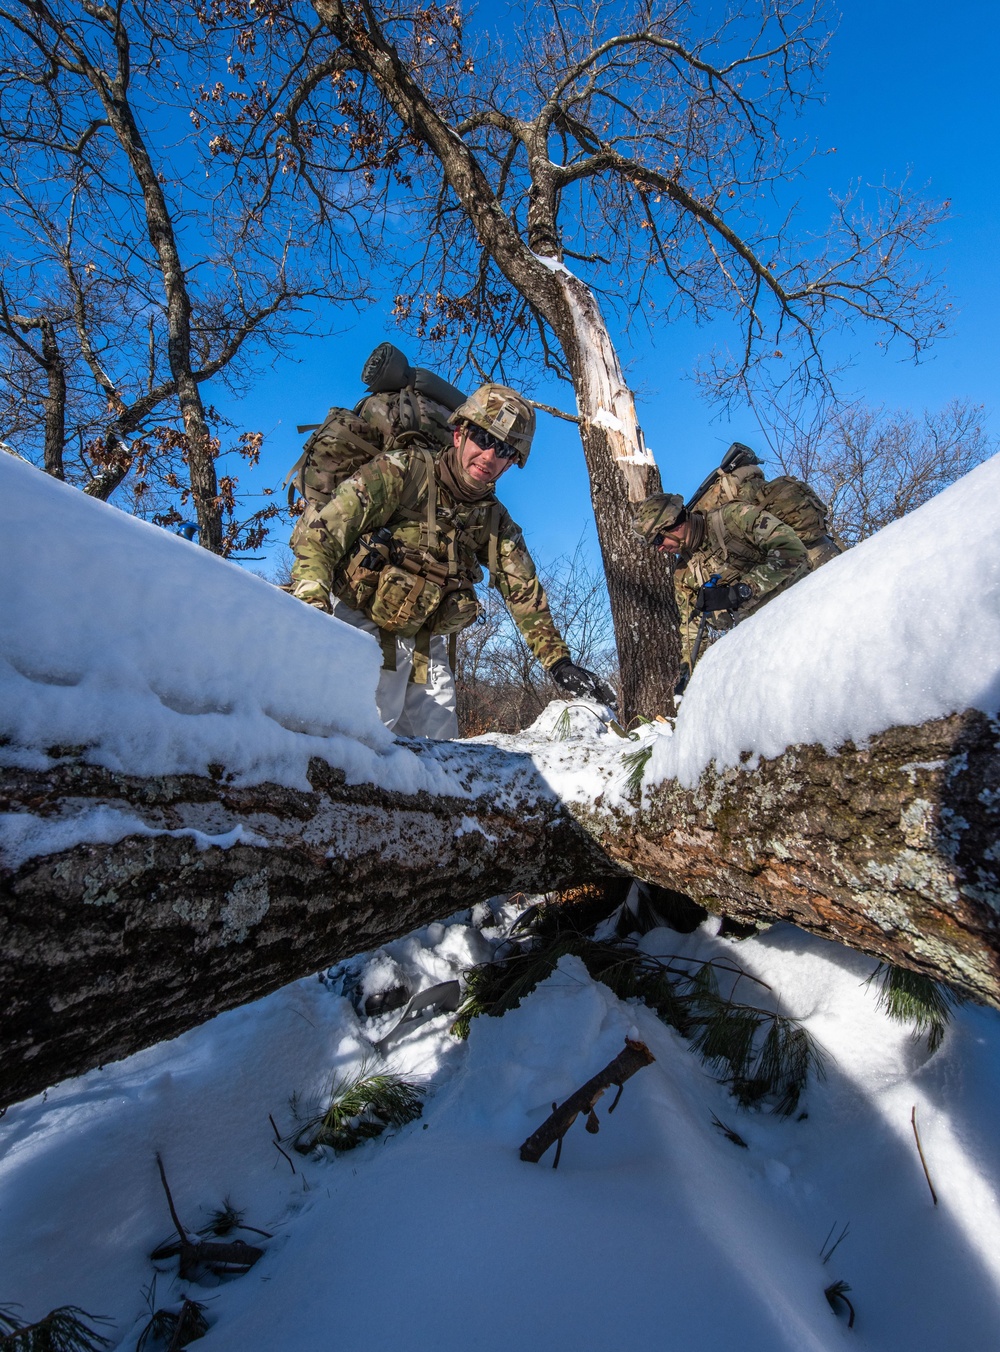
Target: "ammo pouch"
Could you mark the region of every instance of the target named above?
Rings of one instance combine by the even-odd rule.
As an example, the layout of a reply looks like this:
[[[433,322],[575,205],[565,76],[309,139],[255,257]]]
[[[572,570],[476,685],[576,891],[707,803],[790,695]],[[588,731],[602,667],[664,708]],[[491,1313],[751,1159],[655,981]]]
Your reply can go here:
[[[474,622],[478,616],[479,606],[472,585],[450,574],[446,563],[398,546],[395,561],[383,567],[379,575],[375,594],[367,612],[379,628],[402,637],[411,637],[423,628],[434,634],[456,633]]]
[[[378,584],[368,611],[370,617],[380,629],[401,637],[412,637],[425,626],[442,599],[443,588],[429,578],[409,571],[394,564],[387,564],[378,575]]]

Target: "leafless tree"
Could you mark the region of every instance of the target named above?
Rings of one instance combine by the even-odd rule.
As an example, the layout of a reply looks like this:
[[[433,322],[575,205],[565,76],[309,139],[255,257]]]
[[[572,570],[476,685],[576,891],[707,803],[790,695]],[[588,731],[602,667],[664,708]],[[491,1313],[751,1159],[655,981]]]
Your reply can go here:
[[[50,471],[105,499],[115,491],[136,510],[168,525],[195,511],[201,544],[217,552],[257,546],[276,505],[238,520],[237,475],[216,470],[227,424],[203,399],[204,383],[216,377],[237,393],[254,376],[253,355],[264,345],[281,352],[284,338],[308,324],[301,316],[305,297],[359,292],[336,265],[305,274],[292,217],[249,211],[224,175],[213,175],[211,146],[200,146],[197,107],[224,58],[193,14],[169,3],[71,3],[65,0],[11,0],[0,8],[0,89],[7,137],[0,158],[0,199],[9,225],[0,300],[0,342],[8,363],[0,394],[1,434]],[[252,464],[261,449],[259,433],[232,437],[232,449]],[[336,238],[329,234],[326,259],[332,259]]]
[[[808,480],[830,505],[833,526],[846,544],[853,545],[921,505],[996,451],[996,443],[987,433],[983,406],[956,399],[937,412],[915,413],[858,403],[844,408],[831,408],[810,426],[778,429],[774,456],[783,472]]]
[[[678,660],[677,634],[662,618],[670,604],[667,566],[632,538],[630,504],[660,486],[609,327],[612,318],[668,322],[677,313],[730,317],[741,336],[732,361],[717,353],[705,377],[722,397],[733,397],[761,380],[776,386],[827,380],[822,347],[828,332],[866,323],[882,340],[900,339],[918,354],[943,325],[942,309],[919,255],[940,212],[904,188],[848,189],[834,205],[832,224],[816,241],[796,220],[788,186],[803,167],[787,121],[811,92],[828,38],[813,0],[746,0],[720,12],[689,0],[588,5],[542,0],[517,12],[510,41],[486,32],[466,46],[458,3],[411,5],[402,0],[313,0],[317,25],[299,0],[271,0],[265,14],[230,0],[259,55],[270,44],[256,137],[244,135],[236,158],[305,177],[323,201],[335,201],[348,135],[357,169],[379,185],[408,238],[427,242],[419,261],[398,284],[397,317],[486,375],[509,379],[546,364],[572,383],[622,664],[624,704],[631,712],[669,707]],[[277,71],[282,52],[299,66]]]
[[[553,698],[563,698],[524,641],[497,592],[480,587],[481,620],[458,635],[456,676],[459,722],[463,737],[489,732],[515,733],[530,724]],[[619,681],[612,622],[604,577],[589,565],[582,541],[570,556],[558,560],[543,573],[543,581],[553,614],[576,659],[616,687]]]

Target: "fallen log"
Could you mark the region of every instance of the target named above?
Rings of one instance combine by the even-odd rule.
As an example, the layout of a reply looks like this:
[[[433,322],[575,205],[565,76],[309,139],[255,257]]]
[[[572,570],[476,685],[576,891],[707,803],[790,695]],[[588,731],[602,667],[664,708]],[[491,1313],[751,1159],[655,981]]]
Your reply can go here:
[[[983,1002],[1000,1005],[1000,723],[976,711],[913,726],[891,728],[860,748],[849,743],[830,756],[819,746],[795,746],[774,760],[718,771],[712,766],[692,790],[668,780],[654,788],[640,813],[590,812],[588,827],[612,858],[640,878],[680,891],[711,911],[754,924],[783,920],[896,965],[909,967]]]
[[[59,824],[96,807],[127,815],[134,826],[113,844],[81,844],[23,860],[0,874],[0,984],[5,1000],[0,1106],[180,1032],[228,1008],[499,892],[544,891],[633,874],[685,894],[709,909],[752,923],[782,919],[894,963],[909,966],[1000,1008],[1000,730],[994,720],[970,713],[879,734],[866,747],[793,747],[772,761],[704,773],[696,788],[661,783],[640,806],[615,803],[610,787],[624,776],[620,757],[586,742],[537,743],[539,770],[525,751],[475,743],[426,748],[450,774],[454,792],[405,794],[370,784],[347,784],[342,773],[314,760],[308,792],[267,784],[237,789],[221,775],[132,778],[70,759],[46,771],[0,770],[0,810]],[[586,803],[562,803],[549,785],[545,758],[602,778],[607,790]]]
[[[402,794],[367,784],[346,785],[343,773],[315,759],[309,767],[310,792],[268,784],[236,789],[219,778],[168,776],[142,780],[73,761],[46,772],[0,771],[0,812],[28,812],[49,822],[67,821],[97,806],[132,819],[135,827],[113,844],[85,844],[32,858],[0,876],[0,983],[4,996],[3,1053],[0,1059],[0,1107],[61,1080],[163,1040],[342,958],[365,951],[490,896],[622,874],[539,779],[527,757],[512,757],[485,745],[439,749],[454,768],[454,794]],[[473,773],[483,788],[474,798],[460,793]]]

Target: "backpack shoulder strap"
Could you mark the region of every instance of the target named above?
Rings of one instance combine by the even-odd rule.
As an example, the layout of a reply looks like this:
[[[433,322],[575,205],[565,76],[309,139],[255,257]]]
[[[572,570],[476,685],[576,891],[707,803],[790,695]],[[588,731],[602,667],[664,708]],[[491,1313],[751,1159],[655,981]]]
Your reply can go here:
[[[723,522],[723,508],[717,508],[707,513],[706,524],[713,543],[721,554],[724,561],[728,560],[729,552]]]
[[[400,501],[400,508],[409,513],[415,513],[426,485],[426,508],[421,535],[421,545],[425,547],[435,547],[438,541],[437,518],[437,487],[433,457],[430,451],[423,447],[417,447],[408,457],[407,469]]]
[[[490,517],[490,528],[488,550],[488,579],[490,587],[495,587],[498,570],[498,539],[501,507],[498,500],[491,508]]]

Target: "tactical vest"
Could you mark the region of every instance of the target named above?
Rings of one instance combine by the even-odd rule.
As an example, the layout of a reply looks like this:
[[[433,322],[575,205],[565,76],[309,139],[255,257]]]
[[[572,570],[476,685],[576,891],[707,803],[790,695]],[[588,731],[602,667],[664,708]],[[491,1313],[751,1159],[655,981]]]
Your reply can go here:
[[[686,572],[696,587],[707,585],[712,573],[719,572],[721,581],[725,586],[736,581],[766,559],[767,553],[742,536],[727,535],[724,527],[722,507],[717,507],[705,513],[705,535],[698,549],[686,565]],[[710,562],[720,557],[722,561],[721,570]]]
[[[483,576],[477,556],[486,543],[491,584],[497,572],[500,503],[492,496],[481,503],[444,508],[440,499],[432,454],[423,447],[409,455],[400,504],[387,525],[359,539],[352,552],[342,561],[334,576],[333,590],[339,598],[368,616],[383,632],[402,637],[413,637],[424,631],[428,634],[455,634],[475,621],[480,611],[474,588]]]

